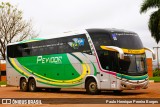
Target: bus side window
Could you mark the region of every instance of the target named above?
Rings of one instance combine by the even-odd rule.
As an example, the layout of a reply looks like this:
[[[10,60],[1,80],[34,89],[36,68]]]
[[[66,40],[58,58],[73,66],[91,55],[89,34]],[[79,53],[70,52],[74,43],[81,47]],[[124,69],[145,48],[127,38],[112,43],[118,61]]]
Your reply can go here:
[[[48,53],[46,54],[54,54],[58,53],[57,50],[58,46],[57,45],[57,39],[51,39],[46,41],[47,43],[46,42],[47,46],[46,49],[47,47],[47,51]]]
[[[102,68],[108,70],[112,71],[113,69],[113,58],[110,52],[108,51],[100,50],[102,51],[97,51],[101,65]]]
[[[31,50],[28,46],[28,43],[23,43],[25,44],[21,44],[22,50],[22,55],[23,57],[28,56],[32,55],[31,54]]]
[[[6,57],[10,57],[13,58],[14,57],[13,54],[14,53],[13,46],[11,45],[9,46],[7,46],[7,54],[8,56]]]
[[[14,46],[14,50],[15,48],[14,52],[15,50],[14,54],[15,59],[17,57],[22,57],[22,46],[19,44],[15,45]]]
[[[103,50],[99,51],[97,51],[98,55],[101,65],[101,66],[103,69],[113,71],[118,72],[118,68],[116,56],[118,54],[115,52]]]
[[[100,46],[102,45],[107,46],[112,46],[112,41],[109,34],[103,33],[95,33],[91,34],[91,36],[93,43],[95,46],[96,50],[101,50]]]
[[[69,48],[71,51],[72,52],[80,52],[90,54],[91,52],[91,50],[87,39],[85,34],[80,34],[82,35],[77,35],[69,37],[68,40],[67,45],[68,43]]]
[[[91,52],[88,41],[85,35],[83,34],[81,35],[77,35],[65,37],[59,38],[58,43],[59,44],[58,47],[58,53],[65,53],[80,52],[87,53],[91,53]]]
[[[50,54],[57,53],[57,39],[49,39],[51,40],[46,40],[34,42],[28,44],[28,48],[30,49],[30,56],[32,56],[45,55]]]
[[[66,41],[67,43],[67,38],[65,37],[61,37],[63,38],[58,39],[58,45],[57,43],[58,49],[58,53],[65,53],[69,50],[66,50],[66,45],[67,47]]]

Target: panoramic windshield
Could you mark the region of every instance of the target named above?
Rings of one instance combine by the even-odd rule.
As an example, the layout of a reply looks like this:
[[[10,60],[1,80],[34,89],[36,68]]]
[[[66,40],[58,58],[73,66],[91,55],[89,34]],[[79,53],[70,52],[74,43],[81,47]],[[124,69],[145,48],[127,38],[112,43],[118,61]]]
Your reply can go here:
[[[143,45],[138,35],[134,33],[115,33],[111,35],[113,36],[112,37],[116,46],[121,48],[130,49],[142,49],[143,47]]]
[[[119,59],[119,67],[120,67],[119,69],[121,73],[131,75],[138,75],[136,76],[140,75],[143,75],[147,73],[145,59],[146,61],[145,56],[145,54],[140,55],[126,54],[125,55],[123,60]]]

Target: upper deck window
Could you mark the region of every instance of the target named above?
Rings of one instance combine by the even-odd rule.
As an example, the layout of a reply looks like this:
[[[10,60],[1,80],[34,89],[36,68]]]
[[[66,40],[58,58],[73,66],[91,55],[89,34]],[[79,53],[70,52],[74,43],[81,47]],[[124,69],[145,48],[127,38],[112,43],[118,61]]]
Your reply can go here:
[[[113,46],[112,41],[109,34],[105,33],[92,33],[91,36],[93,43],[97,51],[98,50],[103,50],[99,47],[102,45],[107,46],[112,46],[112,44]]]

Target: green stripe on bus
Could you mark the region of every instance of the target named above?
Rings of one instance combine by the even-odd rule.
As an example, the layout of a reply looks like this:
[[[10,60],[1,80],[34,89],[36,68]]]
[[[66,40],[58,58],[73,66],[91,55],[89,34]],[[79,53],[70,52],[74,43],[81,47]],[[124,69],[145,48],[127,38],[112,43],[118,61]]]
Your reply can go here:
[[[88,59],[91,63],[94,68],[94,76],[98,75],[97,74],[97,70],[93,62],[89,59]],[[83,52],[83,54],[87,59],[87,57]]]
[[[97,75],[97,71],[95,66],[93,62],[90,61],[94,68],[94,76],[96,76]]]
[[[63,88],[64,87],[72,87],[80,85],[84,83],[85,82],[77,83],[79,84],[66,85],[62,84],[64,85],[52,84],[39,81],[36,82],[38,82],[46,85],[55,86]]]
[[[77,59],[78,61],[79,59],[79,63],[80,61],[82,65],[83,61],[75,55],[71,53],[68,53]]]
[[[14,67],[9,58],[8,56],[7,59],[10,65],[19,73],[26,77],[29,77],[25,75],[24,74]]]
[[[79,72],[75,69],[69,60],[67,56],[67,54],[54,54],[50,55],[44,55],[40,57],[42,57],[39,61],[38,63],[37,59],[39,56],[26,57],[18,58],[17,59],[20,64],[28,69],[33,72],[33,76],[34,74],[34,73],[39,75],[44,76],[51,79],[60,80],[71,80],[80,76]],[[57,58],[61,57],[60,58],[62,59],[55,59]],[[31,63],[28,63],[29,62]]]
[[[117,73],[117,75],[118,77],[130,80],[142,80],[148,78],[148,74],[140,76],[131,76]]]

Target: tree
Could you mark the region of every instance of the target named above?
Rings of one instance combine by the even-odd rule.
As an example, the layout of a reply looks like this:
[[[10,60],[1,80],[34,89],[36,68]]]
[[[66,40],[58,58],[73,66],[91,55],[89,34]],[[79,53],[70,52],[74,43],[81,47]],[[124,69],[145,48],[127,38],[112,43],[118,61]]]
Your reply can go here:
[[[160,40],[160,0],[144,0],[142,4],[140,9],[140,13],[144,13],[148,11],[146,10],[153,8],[157,8],[157,10],[153,12],[150,16],[150,18],[148,24],[149,29],[151,33],[151,35],[155,40],[157,43],[158,44]]]
[[[37,35],[33,29],[31,24],[31,20],[28,21],[24,20],[22,16],[23,14],[21,10],[17,10],[19,9],[17,7],[12,5],[8,2],[4,3],[3,1],[0,5],[0,52],[4,60],[5,58],[6,45],[8,44],[8,43],[20,41],[33,38],[36,37],[37,37]]]

